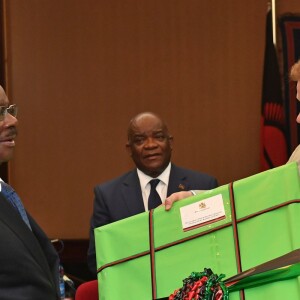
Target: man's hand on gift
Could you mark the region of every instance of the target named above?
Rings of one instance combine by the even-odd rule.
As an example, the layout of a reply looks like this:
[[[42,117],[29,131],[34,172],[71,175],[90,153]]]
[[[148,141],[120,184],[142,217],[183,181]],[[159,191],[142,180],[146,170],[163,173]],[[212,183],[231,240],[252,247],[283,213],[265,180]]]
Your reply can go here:
[[[165,206],[165,210],[168,211],[172,208],[174,202],[175,202],[182,199],[187,198],[193,195],[194,194],[190,191],[181,191],[172,194],[168,197],[166,199],[164,204]]]

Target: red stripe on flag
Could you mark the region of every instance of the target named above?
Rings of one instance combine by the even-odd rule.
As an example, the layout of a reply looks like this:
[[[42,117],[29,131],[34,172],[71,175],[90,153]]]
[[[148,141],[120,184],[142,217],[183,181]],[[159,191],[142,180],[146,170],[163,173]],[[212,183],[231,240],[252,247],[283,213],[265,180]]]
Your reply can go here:
[[[287,151],[286,126],[286,121],[284,113],[282,92],[281,87],[281,80],[275,47],[273,43],[272,28],[272,14],[270,9],[267,14],[266,27],[266,38],[264,62],[262,96],[261,119],[261,149],[260,157],[261,171],[262,171],[285,164],[288,158]]]

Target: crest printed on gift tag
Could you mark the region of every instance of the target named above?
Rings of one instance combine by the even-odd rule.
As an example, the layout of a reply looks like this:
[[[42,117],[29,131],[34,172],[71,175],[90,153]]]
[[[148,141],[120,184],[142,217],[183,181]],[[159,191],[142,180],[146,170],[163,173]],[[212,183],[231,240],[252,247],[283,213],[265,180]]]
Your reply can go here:
[[[205,209],[206,207],[206,206],[205,202],[200,202],[199,207],[199,209]]]
[[[184,231],[192,229],[197,227],[206,225],[209,223],[216,222],[220,220],[225,218],[225,211],[223,199],[222,194],[216,195],[197,202],[181,207],[180,210],[182,225]]]

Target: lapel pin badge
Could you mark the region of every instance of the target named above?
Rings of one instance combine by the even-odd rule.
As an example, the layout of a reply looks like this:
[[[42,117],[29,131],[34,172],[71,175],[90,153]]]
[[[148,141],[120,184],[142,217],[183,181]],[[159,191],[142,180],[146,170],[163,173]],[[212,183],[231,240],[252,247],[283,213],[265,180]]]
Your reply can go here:
[[[185,188],[185,187],[183,184],[179,184],[178,188],[180,189],[178,190],[184,190]]]

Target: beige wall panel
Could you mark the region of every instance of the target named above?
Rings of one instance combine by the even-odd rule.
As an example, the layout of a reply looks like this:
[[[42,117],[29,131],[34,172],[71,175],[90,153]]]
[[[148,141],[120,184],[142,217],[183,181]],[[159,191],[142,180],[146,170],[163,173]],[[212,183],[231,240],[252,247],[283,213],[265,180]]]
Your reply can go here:
[[[16,155],[10,166],[11,182],[21,195],[26,207],[51,237],[70,238],[84,238],[88,236],[89,218],[92,211],[93,187],[126,171],[133,166],[125,150],[127,124],[130,118],[138,112],[149,110],[159,113],[165,118],[175,139],[173,160],[176,164],[215,175],[222,184],[254,174],[259,171],[259,131],[266,6],[265,1],[227,0],[150,0],[84,0],[10,0],[5,2],[7,7],[8,86],[10,99],[20,106],[19,120],[20,124]]]

